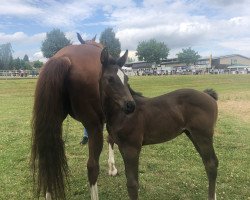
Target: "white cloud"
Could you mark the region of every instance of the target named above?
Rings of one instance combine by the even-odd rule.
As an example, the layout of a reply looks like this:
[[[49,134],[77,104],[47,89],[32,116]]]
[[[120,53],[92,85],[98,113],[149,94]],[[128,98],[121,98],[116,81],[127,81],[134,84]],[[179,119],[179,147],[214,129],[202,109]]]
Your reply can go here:
[[[25,44],[29,44],[40,43],[45,39],[46,35],[46,33],[43,33],[35,34],[31,36],[28,35],[23,32],[14,32],[16,33],[10,34],[0,33],[0,39],[1,43],[9,43],[9,42],[15,45]]]
[[[36,34],[30,36],[26,34],[23,32],[16,32],[12,34],[10,34],[0,33],[0,40],[2,44],[7,43],[11,43],[14,51],[13,56],[23,58],[26,53],[29,57],[31,61],[34,60],[33,57],[34,52],[38,51],[39,50],[41,46],[41,42],[45,39],[46,35],[46,33],[42,33]]]
[[[42,62],[46,62],[47,60],[48,59],[44,57],[42,52],[40,51],[35,53],[30,57],[30,61],[34,61],[38,60]]]
[[[13,34],[10,34],[0,33],[0,40],[2,43],[15,42],[21,40],[22,40],[28,36],[24,34],[26,33],[21,32],[17,32]]]
[[[45,26],[56,27],[63,27],[74,28],[78,23],[83,21],[95,15],[95,12],[99,12],[102,10],[107,14],[112,12],[113,8],[121,8],[129,6],[134,4],[132,0],[124,1],[118,1],[112,0],[105,2],[102,0],[95,0],[77,1],[79,0],[63,1],[64,2],[53,0],[48,1],[43,1],[17,0],[10,0],[0,4],[0,16],[5,17],[12,17],[25,18],[37,23]]]
[[[122,10],[113,13],[114,20],[117,27],[117,36],[121,41],[125,48],[130,48],[135,50],[137,45],[139,41],[155,38],[158,40],[163,41],[171,48],[178,48],[188,46],[199,43],[202,40],[207,36],[207,32],[211,29],[211,25],[205,17],[201,16],[189,16],[185,13],[173,12],[165,3],[160,10],[149,10],[146,8],[133,8],[134,15],[129,14],[126,10],[122,11]],[[169,6],[175,8],[179,5],[182,12],[186,6],[186,5],[175,3]],[[166,12],[167,9],[170,12]]]
[[[193,1],[191,5],[182,1],[170,1],[168,2],[159,0],[159,5],[156,1],[148,0],[144,2],[144,7],[134,7],[129,12],[125,10],[116,10],[112,13],[111,24],[116,26],[116,36],[120,39],[123,48],[135,50],[139,41],[155,38],[166,43],[171,49],[170,53],[172,56],[174,52],[190,46],[196,50],[202,55],[209,53],[218,54],[240,52],[241,54],[250,56],[250,46],[246,40],[242,41],[242,38],[250,37],[250,13],[245,11],[250,7],[250,1],[242,1],[243,5],[231,0],[227,6],[224,5],[225,1],[222,1],[215,5],[202,2],[203,1]],[[237,42],[237,48],[235,48],[236,43],[233,42]]]
[[[92,0],[80,1],[76,0],[63,2],[54,0],[39,1],[23,0],[10,0],[0,5],[0,17],[6,17],[4,21],[0,22],[0,27],[2,30],[9,18],[17,17],[19,20],[23,18],[32,22],[41,27],[54,27],[63,28],[66,32],[66,36],[73,41],[74,45],[79,43],[76,37],[79,27],[83,27],[86,32],[80,32],[84,40],[90,39],[94,36],[88,31],[94,28],[109,26],[113,27],[122,45],[122,49],[136,50],[139,41],[155,38],[159,41],[163,41],[171,48],[170,55],[175,55],[181,48],[192,47],[202,55],[209,53],[218,54],[239,52],[250,57],[250,47],[249,43],[250,33],[250,14],[249,9],[250,5],[250,1],[246,0],[197,0],[193,1],[175,0],[151,0],[137,1],[111,0],[107,1],[99,0]],[[40,50],[41,42],[45,37],[45,33],[33,35],[18,31],[12,34],[0,33],[0,39],[1,43],[10,42],[15,46],[19,47],[23,46],[27,49],[35,49],[32,55]],[[97,21],[93,18],[100,13],[102,17]],[[37,46],[31,48],[30,45]],[[14,23],[13,21],[8,23]]]
[[[244,2],[248,1],[246,0],[206,0],[202,2],[210,3],[214,4],[214,5],[219,7],[224,6],[222,7],[232,6],[236,4],[244,4]]]
[[[250,55],[250,37],[246,38],[236,39],[232,39],[227,41],[223,41],[219,43],[219,45],[225,48],[230,49],[234,52],[237,53],[243,54],[247,54]]]
[[[1,0],[0,9],[0,15],[17,16],[27,16],[41,14],[42,12],[42,10],[41,9],[34,6],[30,4],[29,5],[27,1],[13,0],[2,2]]]

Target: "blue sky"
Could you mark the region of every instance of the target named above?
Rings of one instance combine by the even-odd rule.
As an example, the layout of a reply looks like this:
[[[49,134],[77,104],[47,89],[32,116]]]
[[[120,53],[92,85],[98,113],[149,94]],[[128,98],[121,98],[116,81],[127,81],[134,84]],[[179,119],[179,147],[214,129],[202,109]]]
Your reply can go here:
[[[14,52],[14,57],[22,57],[27,54],[31,60],[44,60],[40,49],[42,41],[46,38],[46,32],[50,31],[54,28],[60,28],[73,43],[79,44],[76,37],[76,32],[80,32],[84,39],[90,39],[97,33],[97,40],[102,32],[106,27],[112,27],[121,43],[122,50],[129,49],[131,58],[134,54],[139,41],[154,39],[165,42],[171,50],[169,57],[173,57],[184,48],[191,47],[197,51],[202,57],[207,57],[211,54],[217,56],[231,54],[239,54],[250,57],[250,0],[143,0],[111,0],[107,1],[99,0],[57,0],[0,0],[0,44],[11,42]]]

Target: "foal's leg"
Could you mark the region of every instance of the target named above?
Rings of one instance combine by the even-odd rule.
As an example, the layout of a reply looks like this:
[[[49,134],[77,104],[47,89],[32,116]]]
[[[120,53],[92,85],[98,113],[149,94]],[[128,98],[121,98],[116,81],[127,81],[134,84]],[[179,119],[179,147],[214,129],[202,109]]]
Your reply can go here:
[[[95,124],[95,126],[87,126],[87,130],[89,131],[89,140],[88,144],[89,148],[89,157],[87,165],[88,171],[88,177],[91,189],[91,200],[97,200],[99,199],[98,195],[97,180],[99,173],[99,157],[102,150],[103,144],[103,132],[102,134],[103,128],[103,124]]]
[[[215,193],[216,187],[217,170],[218,166],[218,160],[215,153],[213,146],[213,140],[212,135],[214,134],[207,134],[205,135],[199,132],[192,132],[191,134],[187,134],[187,135],[193,143],[195,147],[199,153],[202,158],[208,178],[209,183],[208,194],[208,199],[211,200],[216,200],[216,191]]]
[[[109,157],[108,161],[109,167],[109,175],[112,176],[118,175],[117,174],[117,168],[115,167],[114,152],[114,142],[112,138],[110,137],[112,136],[108,136],[109,152]]]
[[[137,200],[138,198],[138,190],[139,186],[138,179],[138,174],[139,156],[141,148],[141,147],[138,148],[130,146],[123,145],[123,147],[119,147],[121,153],[124,161],[125,167],[125,172],[127,180],[127,188],[130,200]]]

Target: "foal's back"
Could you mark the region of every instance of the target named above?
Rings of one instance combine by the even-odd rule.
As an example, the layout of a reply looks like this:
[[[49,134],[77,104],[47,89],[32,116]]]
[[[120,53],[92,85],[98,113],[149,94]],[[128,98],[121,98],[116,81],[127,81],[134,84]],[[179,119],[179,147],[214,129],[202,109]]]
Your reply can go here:
[[[194,129],[205,129],[203,128],[213,129],[217,118],[217,104],[215,99],[206,93],[191,89],[181,89],[157,97],[151,98],[142,98],[138,99],[137,104],[138,115],[143,117],[138,117],[138,120],[142,118],[141,122],[138,121],[138,124],[143,123],[144,131],[143,144],[151,144],[163,142],[170,140],[178,136],[184,131]]]

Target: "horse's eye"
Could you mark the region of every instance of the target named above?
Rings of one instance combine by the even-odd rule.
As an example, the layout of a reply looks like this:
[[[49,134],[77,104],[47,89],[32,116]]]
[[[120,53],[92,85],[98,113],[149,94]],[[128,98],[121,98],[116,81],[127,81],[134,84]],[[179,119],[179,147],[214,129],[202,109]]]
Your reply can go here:
[[[108,79],[109,83],[114,83],[115,80],[114,77],[110,76]]]

